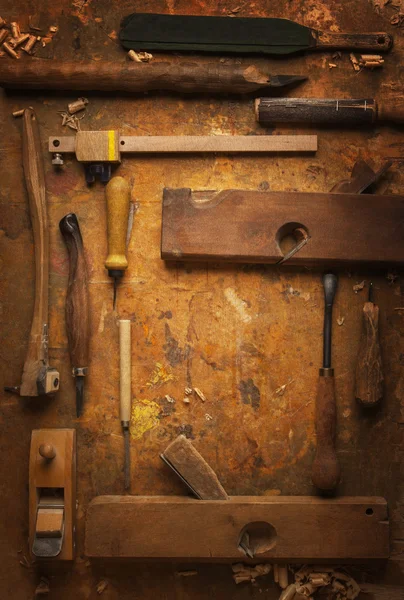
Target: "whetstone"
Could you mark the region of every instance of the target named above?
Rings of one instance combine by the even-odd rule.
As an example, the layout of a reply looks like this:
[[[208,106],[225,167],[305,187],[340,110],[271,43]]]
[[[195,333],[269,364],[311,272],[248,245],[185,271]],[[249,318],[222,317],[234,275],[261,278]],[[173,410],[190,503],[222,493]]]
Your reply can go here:
[[[220,483],[218,478],[215,472],[194,447],[192,443],[183,435],[179,435],[174,441],[170,443],[161,456],[162,460],[171,467],[174,471],[192,491],[197,497],[203,500],[228,500],[228,495]]]

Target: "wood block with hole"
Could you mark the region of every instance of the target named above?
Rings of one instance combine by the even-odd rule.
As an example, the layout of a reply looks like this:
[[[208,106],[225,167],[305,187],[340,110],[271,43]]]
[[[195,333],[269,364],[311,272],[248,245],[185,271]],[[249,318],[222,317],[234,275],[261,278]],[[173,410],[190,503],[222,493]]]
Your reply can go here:
[[[385,559],[389,556],[389,525],[386,500],[375,497],[345,497],[332,499],[314,497],[234,497],[225,502],[218,500],[195,500],[187,497],[101,496],[90,502],[86,519],[85,553],[92,558],[112,558],[194,560],[209,562],[243,560],[249,558],[260,561],[283,560],[300,562],[345,561]]]
[[[163,209],[161,255],[164,260],[219,260],[255,263],[278,263],[291,248],[290,236],[296,237],[293,243],[299,244],[303,232],[310,239],[286,263],[312,266],[330,264],[365,263],[399,265],[404,261],[404,196],[386,196],[350,194],[284,192],[262,192],[239,190],[209,191],[192,191],[187,188],[177,189],[165,189],[163,195]]]

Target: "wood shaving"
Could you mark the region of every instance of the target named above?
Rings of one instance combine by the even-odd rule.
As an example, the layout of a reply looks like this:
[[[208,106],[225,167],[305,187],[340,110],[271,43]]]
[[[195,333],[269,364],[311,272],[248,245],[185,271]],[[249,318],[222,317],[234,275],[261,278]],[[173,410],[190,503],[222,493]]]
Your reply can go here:
[[[206,397],[202,391],[198,388],[194,387],[193,389],[195,393],[200,399],[202,402],[206,402]]]
[[[50,33],[56,33],[58,30],[58,26],[51,26],[49,29]]]
[[[402,27],[404,24],[404,13],[400,12],[397,13],[397,14],[391,17],[390,22],[393,25],[398,27]]]
[[[338,317],[337,320],[337,324],[340,326],[342,326],[345,320],[345,317]]]
[[[48,595],[50,591],[49,580],[42,576],[38,585],[35,590],[34,597],[36,598],[40,596],[47,595]]]
[[[97,585],[96,590],[99,595],[101,595],[105,590],[108,586],[108,581],[104,580],[101,580]]]
[[[24,109],[19,109],[21,110],[14,111],[12,114],[13,117],[20,117],[24,115]]]
[[[259,564],[252,566],[247,566],[242,563],[232,564],[233,578],[236,584],[248,581],[254,583],[256,578],[266,575],[271,572],[272,568],[271,564]]]
[[[213,418],[210,414],[206,413],[205,415],[205,419],[208,421],[213,420]]]
[[[190,400],[189,397],[184,397],[183,399],[183,403],[188,404],[190,404]]]
[[[365,286],[365,280],[363,280],[363,281],[353,286],[353,290],[356,294],[357,293],[362,290]]]
[[[167,401],[167,402],[171,403],[175,403],[175,399],[168,394],[167,395],[166,393],[165,398]]]
[[[135,62],[142,63],[142,62],[146,63],[150,62],[153,58],[153,55],[147,52],[136,52],[133,50],[129,50],[128,55],[128,56],[131,60]]]
[[[337,68],[337,65],[334,63],[330,63],[328,64],[329,68],[330,69]]]
[[[359,62],[353,53],[351,53],[350,56],[350,60],[353,66],[354,70],[358,72],[360,71],[360,67]]]
[[[193,391],[192,388],[186,387],[185,390],[185,394],[187,395],[191,395]]]

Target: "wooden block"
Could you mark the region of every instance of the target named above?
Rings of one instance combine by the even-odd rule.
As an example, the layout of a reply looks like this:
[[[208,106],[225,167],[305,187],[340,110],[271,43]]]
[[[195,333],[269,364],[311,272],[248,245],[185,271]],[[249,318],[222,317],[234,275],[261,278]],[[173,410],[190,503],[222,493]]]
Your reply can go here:
[[[228,495],[220,483],[216,474],[207,462],[203,458],[188,439],[183,435],[179,435],[165,450],[161,457],[179,475],[192,490],[198,498],[205,500],[211,499],[220,500],[228,500]]]
[[[192,192],[189,188],[164,190],[161,256],[166,260],[222,260],[255,263],[277,263],[283,258],[282,243],[297,227],[303,228],[311,239],[286,263],[312,266],[325,264],[372,263],[398,265],[404,261],[404,196],[380,196],[368,194],[301,193],[295,192],[262,192],[238,190]]]
[[[78,131],[75,138],[76,142],[75,150],[77,160],[81,162],[107,162],[120,163],[119,132],[110,129],[109,131]],[[56,148],[56,152],[63,150],[59,147],[59,151]]]
[[[90,557],[107,558],[168,559],[179,560],[188,559],[208,562],[223,561],[239,561],[246,557],[239,545],[241,539],[247,540],[256,560],[263,562],[275,559],[302,562],[341,561],[348,562],[357,560],[386,559],[389,554],[389,526],[386,500],[375,497],[346,497],[331,499],[312,497],[233,497],[226,502],[215,500],[196,500],[185,497],[99,496],[89,504],[86,520],[85,553]]]
[[[37,515],[36,528],[36,533],[37,537],[61,537],[63,532],[64,510],[59,508],[43,508],[39,507]]]

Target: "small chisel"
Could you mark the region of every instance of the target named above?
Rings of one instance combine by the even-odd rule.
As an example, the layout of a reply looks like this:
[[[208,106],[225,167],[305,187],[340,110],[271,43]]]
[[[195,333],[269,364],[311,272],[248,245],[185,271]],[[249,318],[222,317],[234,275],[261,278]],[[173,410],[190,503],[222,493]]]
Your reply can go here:
[[[77,419],[81,416],[83,407],[84,379],[87,373],[89,358],[90,325],[89,316],[88,281],[87,267],[83,247],[83,242],[77,218],[75,214],[70,213],[61,219],[59,227],[68,251],[70,264],[68,285],[66,299],[65,314],[68,343],[71,364],[76,386],[76,409]]]
[[[114,286],[113,307],[115,310],[117,286],[118,282],[122,277],[128,266],[128,262],[126,256],[126,242],[129,216],[130,198],[131,195],[130,186],[124,178],[118,176],[111,179],[106,188],[107,214],[108,240],[108,255],[104,266],[108,269],[108,275],[114,279]]]
[[[323,275],[324,297],[325,304],[324,313],[323,348],[323,368],[320,367],[316,403],[316,425],[317,443],[316,452],[312,468],[312,481],[317,488],[323,491],[331,491],[335,489],[340,479],[340,469],[335,448],[336,426],[336,404],[335,393],[334,370],[331,366],[332,311],[334,299],[337,289],[338,280],[336,275],[330,273]]]
[[[124,436],[124,473],[125,489],[129,489],[130,485],[130,444],[129,433],[131,414],[131,320],[119,320],[119,335],[120,357],[120,416],[121,424]]]
[[[356,381],[355,396],[358,401],[364,406],[370,407],[375,405],[382,399],[383,393],[383,375],[380,346],[379,337],[379,308],[373,301],[373,286],[370,282],[368,301],[364,304],[363,311],[363,328],[360,343],[356,368]]]

